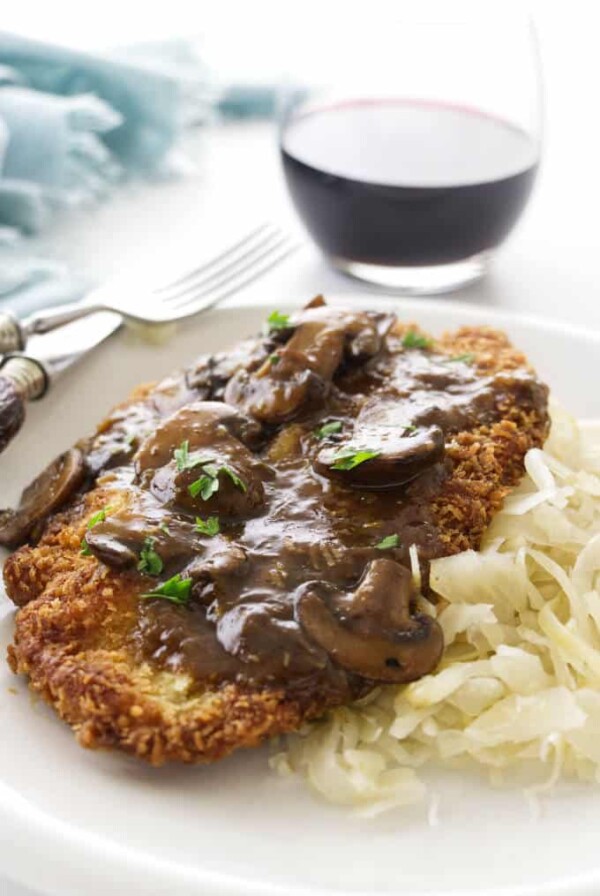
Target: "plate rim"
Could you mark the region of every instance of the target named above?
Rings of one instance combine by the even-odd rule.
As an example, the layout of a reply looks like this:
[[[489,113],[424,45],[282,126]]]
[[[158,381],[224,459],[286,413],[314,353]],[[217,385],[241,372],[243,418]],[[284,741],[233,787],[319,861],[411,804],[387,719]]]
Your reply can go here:
[[[254,880],[154,856],[138,847],[126,846],[103,835],[80,829],[38,807],[8,784],[0,781],[0,832],[10,832],[10,843],[3,836],[4,846],[0,848],[0,873],[16,882],[53,896],[76,896],[85,884],[91,894],[125,891],[125,886],[146,896],[161,896],[167,887],[172,896],[186,896],[200,891],[208,896],[331,896],[336,892],[330,888],[296,886]],[[553,318],[458,301],[452,298],[437,299],[404,297],[383,293],[333,291],[328,297],[336,304],[364,305],[366,299],[371,306],[392,308],[400,313],[404,311],[418,318],[419,310],[448,313],[488,324],[492,326],[516,324],[573,337],[600,346],[600,331]],[[443,896],[595,896],[600,885],[600,862],[596,870],[533,884],[443,891]],[[272,307],[297,308],[299,303],[292,298],[274,302],[267,297],[245,302],[236,296],[207,313],[223,313]],[[403,890],[403,896],[442,896],[439,890],[417,891]],[[349,896],[381,896],[380,890],[351,890]],[[36,861],[31,861],[31,843],[35,843]],[[69,859],[56,868],[57,860],[67,855]],[[94,867],[93,884],[88,871],[90,867]],[[116,884],[120,891],[110,889]]]

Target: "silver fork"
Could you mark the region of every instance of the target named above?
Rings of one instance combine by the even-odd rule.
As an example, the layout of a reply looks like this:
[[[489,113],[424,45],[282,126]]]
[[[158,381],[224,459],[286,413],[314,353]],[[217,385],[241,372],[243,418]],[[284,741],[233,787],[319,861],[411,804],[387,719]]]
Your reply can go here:
[[[99,311],[114,311],[126,321],[156,324],[178,321],[213,307],[258,278],[299,248],[300,242],[274,224],[264,223],[254,229],[212,259],[159,285],[143,284],[137,276],[127,280],[114,281],[91,292],[81,301],[60,306],[56,309],[36,313],[20,321],[11,313],[0,313],[0,354],[23,351],[29,336],[48,333],[66,324]]]
[[[265,273],[297,249],[301,245],[272,224],[263,224],[212,259],[159,285],[151,282],[144,284],[141,276],[115,281],[89,294],[81,301],[55,310],[32,315],[21,323],[12,314],[0,314],[0,454],[20,430],[25,418],[25,403],[42,398],[58,376],[84,356],[119,327],[124,319],[157,324],[184,319],[216,305]],[[29,336],[48,334],[55,329],[58,333],[33,340],[36,344],[35,356],[22,353]],[[60,328],[69,323],[64,332]]]

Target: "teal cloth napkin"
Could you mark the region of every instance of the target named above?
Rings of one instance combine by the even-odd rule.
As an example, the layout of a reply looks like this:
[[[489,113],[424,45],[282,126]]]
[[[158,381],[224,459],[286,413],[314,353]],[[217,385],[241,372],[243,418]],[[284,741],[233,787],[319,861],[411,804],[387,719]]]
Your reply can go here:
[[[90,54],[0,33],[0,222],[31,231],[44,227],[57,207],[85,202],[106,194],[115,183],[127,175],[164,176],[174,172],[172,152],[187,126],[200,122],[209,108],[206,72],[190,46],[178,41],[168,48],[150,45],[102,54]]]
[[[34,256],[14,229],[0,226],[0,303],[22,316],[28,314],[41,308],[80,299],[91,286],[86,280],[70,271],[65,263]]]
[[[0,299],[22,314],[43,306],[77,298],[82,292],[82,283],[58,263],[30,256],[24,236],[50,226],[57,211],[106,197],[124,178],[141,177],[162,178],[178,174],[187,169],[177,144],[187,128],[202,124],[215,107],[228,118],[268,117],[273,110],[274,89],[270,86],[235,85],[216,92],[193,44],[184,40],[114,49],[108,52],[91,54],[0,32]]]

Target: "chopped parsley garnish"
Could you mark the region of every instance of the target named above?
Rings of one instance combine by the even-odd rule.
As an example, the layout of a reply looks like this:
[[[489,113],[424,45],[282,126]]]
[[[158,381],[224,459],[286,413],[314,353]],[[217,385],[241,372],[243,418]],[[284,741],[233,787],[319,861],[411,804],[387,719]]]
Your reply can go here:
[[[144,544],[140,553],[140,559],[137,566],[139,572],[152,576],[156,576],[160,574],[163,568],[163,562],[161,558],[154,548],[155,539],[152,537],[148,537],[144,540]]]
[[[141,597],[146,599],[159,598],[168,600],[176,604],[183,605],[187,604],[191,596],[192,578],[184,578],[178,573],[158,587],[149,592],[142,594]]]
[[[463,354],[449,357],[444,360],[444,363],[463,362],[461,363],[472,364],[475,359],[475,355],[471,353],[467,353]]]
[[[426,337],[419,334],[414,331],[408,331],[405,335],[402,341],[402,345],[406,348],[415,348],[426,349],[430,348],[432,344],[431,340]]]
[[[111,507],[107,505],[103,508],[91,516],[87,524],[87,529],[88,531],[94,527],[98,523],[105,521],[107,513],[110,513]],[[87,543],[85,535],[80,544],[81,549],[80,553],[84,556],[91,556],[92,553]]]
[[[215,516],[212,516],[203,521],[200,517],[196,517],[195,524],[195,530],[201,534],[212,537],[218,534],[220,530],[219,518]]]
[[[230,479],[237,488],[243,492],[247,492],[247,487],[244,481],[229,467],[225,465],[223,465],[219,468],[218,473],[221,472],[230,478]]]
[[[188,491],[191,496],[195,498],[199,495],[205,501],[209,500],[219,489],[219,474],[223,474],[230,478],[234,485],[243,492],[247,492],[247,486],[234,470],[226,465],[222,465],[218,467],[212,463],[206,463],[202,468],[203,475],[196,480],[188,487]]]
[[[189,440],[184,440],[179,447],[174,450],[173,454],[176,464],[178,472],[182,472],[186,470],[191,469],[199,465],[209,463],[212,459],[211,457],[199,454],[189,454]]]
[[[367,449],[353,448],[348,448],[339,452],[334,457],[331,465],[331,469],[338,470],[351,470],[365,462],[379,456],[380,451]]]
[[[112,509],[107,505],[92,516],[89,520],[87,524],[87,528],[88,530],[94,527],[97,523],[105,521],[107,513]]]
[[[162,532],[168,536],[170,536],[171,532],[167,525],[164,521],[159,524],[159,528]]]
[[[408,435],[413,433],[417,431],[417,427],[413,425],[409,425],[405,426],[403,435]]]
[[[339,433],[342,429],[343,425],[341,421],[333,421],[324,424],[315,430],[315,434],[318,439],[323,439],[333,434]]]
[[[203,501],[208,501],[219,489],[219,481],[217,476],[203,475],[192,483],[189,485],[188,490],[189,494],[194,498],[200,495]]]
[[[267,326],[268,330],[280,330],[288,328],[290,325],[290,316],[287,314],[283,314],[278,311],[273,311],[267,319]]]
[[[275,365],[279,363],[281,359],[280,360],[280,356],[276,353],[273,353],[269,355],[268,359],[271,364],[271,365]]]
[[[398,534],[393,534],[383,538],[380,542],[375,545],[376,550],[385,550],[397,547],[399,542],[399,538]]]
[[[186,469],[189,459],[189,440],[184,440],[178,448],[174,450],[174,457],[177,466],[177,470],[181,472]]]

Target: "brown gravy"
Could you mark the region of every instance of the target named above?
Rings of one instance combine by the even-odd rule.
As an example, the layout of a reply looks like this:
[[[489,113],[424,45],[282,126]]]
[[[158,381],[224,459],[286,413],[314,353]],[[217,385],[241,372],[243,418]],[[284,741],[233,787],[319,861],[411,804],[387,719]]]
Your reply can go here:
[[[452,468],[443,449],[454,433],[497,420],[506,400],[545,409],[546,391],[528,371],[482,375],[468,358],[452,359],[424,347],[408,348],[390,331],[390,316],[346,311],[344,318],[321,308],[303,312],[288,330],[248,344],[238,355],[204,360],[196,368],[158,390],[157,397],[118,413],[86,450],[91,470],[105,469],[99,482],[123,491],[123,504],[88,531],[88,546],[99,559],[118,568],[135,568],[148,538],[163,567],[157,576],[143,575],[143,586],[149,591],[176,574],[191,581],[191,597],[184,606],[162,599],[142,599],[132,644],[138,655],[169,671],[186,672],[198,682],[236,680],[281,683],[300,689],[310,684],[345,695],[358,694],[374,680],[407,680],[427,671],[440,659],[441,635],[412,610],[408,548],[416,544],[421,565],[446,552],[430,511],[431,500]],[[219,532],[211,536],[196,531],[195,518],[218,518]],[[217,491],[190,494],[201,477],[219,481]],[[178,470],[174,452],[186,441],[190,466]],[[352,466],[361,450],[373,456]]]

